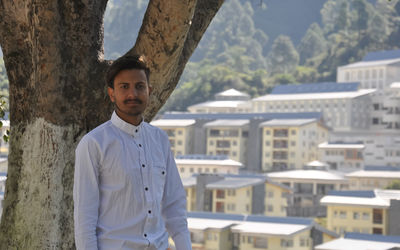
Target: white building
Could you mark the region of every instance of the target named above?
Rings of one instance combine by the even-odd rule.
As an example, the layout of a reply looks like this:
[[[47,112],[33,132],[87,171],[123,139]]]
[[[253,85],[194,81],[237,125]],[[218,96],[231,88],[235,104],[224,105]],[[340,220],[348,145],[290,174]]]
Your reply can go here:
[[[332,82],[319,83],[292,85],[277,85],[270,94],[253,99],[252,104],[253,112],[279,112],[283,113],[292,112],[322,112],[325,124],[334,130],[343,131],[348,131],[352,129],[366,129],[369,127],[370,119],[369,111],[372,104],[370,94],[376,91],[373,89],[359,89],[359,83],[354,83],[340,84]]]
[[[251,108],[250,97],[247,93],[240,92],[234,89],[230,89],[216,94],[214,101],[209,101],[193,105],[188,107],[188,111],[191,113],[239,113],[250,112]]]
[[[326,162],[331,170],[338,170],[342,172],[350,172],[363,169],[364,167],[364,162],[363,151],[365,147],[363,144],[355,143],[329,143],[325,142],[318,145],[319,153],[319,158],[322,162]]]
[[[178,170],[181,178],[186,178],[191,176],[194,174],[208,173],[219,174],[239,174],[239,169],[243,167],[243,164],[237,161],[232,160],[227,157],[219,156],[193,155],[191,156],[185,156],[179,157],[175,159]]]
[[[399,82],[400,78],[400,50],[388,51],[372,52],[367,54],[362,61],[338,67],[337,72],[337,82],[342,83],[359,81],[362,89],[367,89],[373,88],[378,90],[372,96],[371,117],[371,128],[379,130],[400,130],[400,97],[395,93],[391,87],[393,82]]]

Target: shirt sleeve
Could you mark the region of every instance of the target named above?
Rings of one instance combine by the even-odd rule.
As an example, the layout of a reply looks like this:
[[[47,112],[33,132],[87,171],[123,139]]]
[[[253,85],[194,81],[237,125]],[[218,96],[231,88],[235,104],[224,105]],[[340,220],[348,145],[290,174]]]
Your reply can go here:
[[[162,212],[166,225],[167,230],[169,234],[172,238],[175,244],[176,250],[191,250],[191,244],[190,235],[187,224],[186,205],[186,194],[179,175],[172,153],[168,147],[167,171],[166,180],[164,190],[164,194],[162,202]]]
[[[98,167],[99,157],[96,145],[87,138],[84,137],[78,145],[76,150],[73,194],[74,204],[74,220],[75,238],[76,250],[98,250],[96,231],[98,216],[99,199],[98,176]]]

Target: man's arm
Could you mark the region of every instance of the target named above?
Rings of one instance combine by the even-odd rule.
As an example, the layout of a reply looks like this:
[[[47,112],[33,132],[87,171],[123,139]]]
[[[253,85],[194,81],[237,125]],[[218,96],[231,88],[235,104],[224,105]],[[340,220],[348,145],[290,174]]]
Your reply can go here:
[[[74,181],[73,197],[74,201],[74,216],[75,238],[75,242],[77,250],[98,250],[96,231],[98,216],[99,199],[98,176],[98,162],[99,157],[97,148],[95,144],[84,137],[79,144],[76,150]]]
[[[166,181],[164,190],[164,194],[162,202],[162,213],[166,223],[166,227],[175,244],[177,250],[188,250],[192,249],[191,246],[190,234],[187,226],[186,203],[186,194],[181,181],[173,156],[171,151],[169,150],[167,162],[167,170]]]

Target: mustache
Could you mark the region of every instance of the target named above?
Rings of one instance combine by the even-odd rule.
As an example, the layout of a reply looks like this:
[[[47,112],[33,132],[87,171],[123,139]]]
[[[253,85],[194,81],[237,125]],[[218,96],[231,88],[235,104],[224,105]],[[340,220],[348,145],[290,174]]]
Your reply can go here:
[[[127,99],[123,101],[124,104],[133,103],[140,104],[144,103],[140,100],[138,99]]]

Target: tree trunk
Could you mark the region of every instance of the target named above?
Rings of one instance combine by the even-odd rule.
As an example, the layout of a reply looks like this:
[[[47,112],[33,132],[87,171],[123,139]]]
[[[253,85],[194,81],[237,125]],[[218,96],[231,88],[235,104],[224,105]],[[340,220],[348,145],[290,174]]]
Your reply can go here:
[[[11,127],[9,165],[3,213],[0,228],[0,249],[73,249],[73,206],[72,195],[74,160],[74,149],[82,136],[101,123],[109,119],[112,108],[105,91],[104,74],[110,62],[103,61],[103,16],[108,0],[62,0],[54,1],[16,0],[10,1],[0,0],[0,40],[10,85],[10,113]],[[175,87],[187,61],[197,45],[202,35],[223,1],[198,0],[151,0],[148,7],[136,45],[129,53],[144,53],[150,61],[151,71],[151,83],[155,88],[150,106],[146,114],[146,119],[150,120],[162,106]]]

